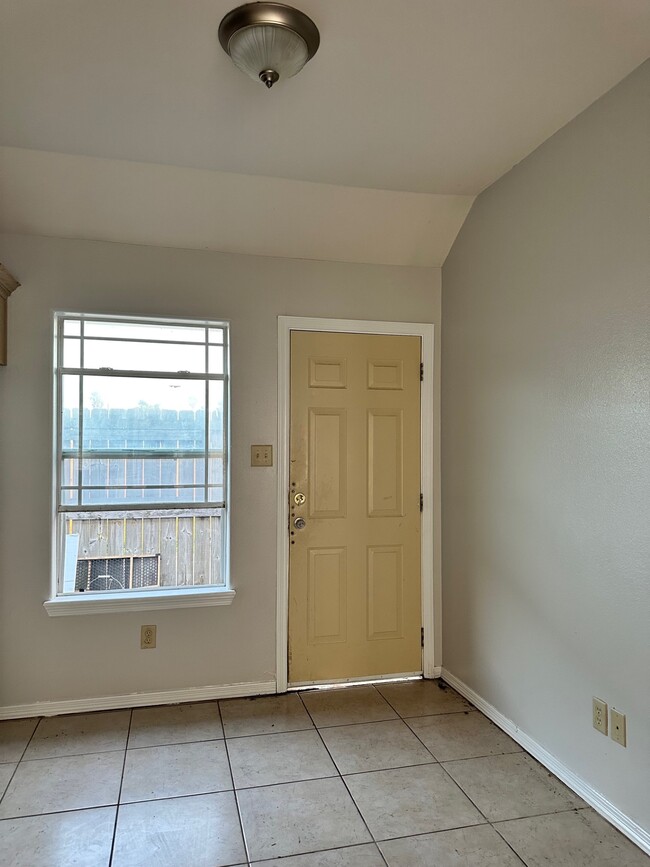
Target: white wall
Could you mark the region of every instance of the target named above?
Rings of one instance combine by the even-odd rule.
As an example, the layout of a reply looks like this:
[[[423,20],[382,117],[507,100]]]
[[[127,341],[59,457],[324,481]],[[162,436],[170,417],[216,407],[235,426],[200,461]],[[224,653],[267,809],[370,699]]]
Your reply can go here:
[[[281,259],[16,235],[0,235],[0,261],[23,283],[9,301],[9,366],[0,370],[0,707],[35,702],[269,680],[275,677],[276,520],[276,469],[250,469],[250,445],[257,442],[277,444],[277,314],[440,323],[440,269],[378,266]],[[55,309],[227,319],[232,322],[232,485],[233,489],[232,580],[238,594],[231,607],[50,618],[43,609],[50,583],[51,375],[51,311]],[[139,651],[139,627],[152,621],[159,627],[156,651]],[[439,417],[436,408],[435,429],[438,443]]]
[[[641,826],[650,827],[649,468],[649,285],[648,205],[650,201],[650,61],[593,105],[478,198],[443,268],[442,421],[444,666]],[[595,694],[628,715],[628,747],[624,749],[591,728],[591,701]]]

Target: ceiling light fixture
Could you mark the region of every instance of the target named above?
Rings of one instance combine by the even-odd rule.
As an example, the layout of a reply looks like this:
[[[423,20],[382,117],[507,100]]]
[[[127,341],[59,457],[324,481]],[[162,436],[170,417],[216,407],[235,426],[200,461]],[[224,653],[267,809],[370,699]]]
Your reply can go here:
[[[269,89],[280,79],[292,77],[315,55],[320,43],[319,31],[313,21],[302,12],[284,4],[273,2],[256,2],[240,6],[228,13],[220,23],[218,34],[220,43],[237,67],[252,78],[261,80]]]

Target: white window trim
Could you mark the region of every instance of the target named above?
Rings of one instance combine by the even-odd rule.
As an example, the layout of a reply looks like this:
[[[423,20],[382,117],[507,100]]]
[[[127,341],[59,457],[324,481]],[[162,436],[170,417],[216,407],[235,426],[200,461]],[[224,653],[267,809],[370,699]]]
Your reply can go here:
[[[49,616],[115,613],[161,609],[230,605],[235,597],[236,591],[231,588],[215,589],[208,590],[200,587],[172,588],[161,591],[136,591],[87,594],[76,596],[58,596],[45,601],[44,606]]]
[[[55,338],[52,359],[51,400],[51,415],[53,426],[51,539],[52,543],[51,596],[42,603],[49,616],[66,616],[199,607],[230,606],[237,593],[230,585],[230,485],[228,484],[226,502],[224,507],[224,531],[223,572],[226,584],[194,587],[173,587],[161,589],[103,593],[97,592],[75,595],[63,595],[60,591],[60,566],[57,555],[58,545],[58,460],[59,456],[57,404],[58,354]],[[227,445],[227,478],[230,483],[231,440],[230,431],[230,371],[228,363],[224,434]],[[122,316],[110,316],[88,313],[87,316],[113,320],[155,319],[156,317]],[[229,361],[230,337],[230,322],[215,322],[215,327],[224,327]],[[52,316],[52,322],[67,315],[78,316],[78,312],[55,310]],[[160,322],[198,324],[197,320],[159,318]]]

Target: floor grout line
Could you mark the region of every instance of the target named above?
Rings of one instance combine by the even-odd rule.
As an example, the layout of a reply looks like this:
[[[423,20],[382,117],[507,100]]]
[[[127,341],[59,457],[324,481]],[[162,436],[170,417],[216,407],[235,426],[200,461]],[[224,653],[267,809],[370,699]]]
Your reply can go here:
[[[341,851],[347,849],[360,848],[366,846],[374,846],[379,850],[377,843],[373,840],[360,843],[347,844],[339,846],[334,846],[327,849],[315,849],[306,851],[293,856],[281,856],[281,860],[287,861],[291,858],[301,858],[310,855],[316,855],[331,852]],[[259,859],[250,863],[251,865],[266,864],[277,860],[277,855],[270,858]]]
[[[195,740],[189,740],[164,742],[151,744],[144,744],[136,746],[127,746],[127,752],[132,752],[138,750],[169,746],[179,746],[191,743],[209,743],[213,741],[221,741],[225,740],[224,735],[212,738],[198,738]]]
[[[227,739],[224,736],[224,745],[226,752],[234,800],[238,818],[240,831],[246,859],[246,862],[249,866],[251,861],[250,849],[246,833],[237,789],[235,788],[234,775]],[[223,719],[221,715],[221,709],[219,708],[220,719],[223,727]]]
[[[126,748],[113,748],[115,749],[98,750],[79,753],[75,752],[52,756],[44,756],[32,758],[23,758],[20,763],[32,763],[50,761],[55,761],[61,759],[78,758],[95,755],[106,755],[116,753],[127,752]]]
[[[117,804],[115,812],[115,816],[111,846],[108,864],[109,866],[113,863],[113,859],[116,837],[119,813],[119,808],[124,780],[125,771],[127,756],[127,751],[126,747],[128,743],[133,717],[133,709],[131,709],[128,726],[124,752],[124,756],[117,799]]]
[[[512,851],[515,856],[525,867],[530,867],[527,863],[523,858],[513,847],[505,838],[495,826],[493,823],[490,823],[490,827],[497,833],[499,837],[508,847]]]
[[[155,803],[162,801],[181,800],[231,792],[235,795],[239,792],[249,791],[254,788],[269,788],[327,779],[336,779],[342,775],[338,774],[330,777],[316,778],[277,783],[243,789],[212,790],[208,792],[192,793],[128,802],[116,802],[108,804],[97,804],[81,807],[77,807],[59,810],[50,810],[39,813],[31,813],[18,816],[11,816],[0,818],[0,823],[10,821],[47,816],[116,808],[128,806],[132,804]],[[507,819],[489,820],[474,824],[481,825],[489,824],[494,826],[508,822],[528,820],[574,812],[589,811],[593,809],[588,804],[583,807],[574,807],[525,816],[512,817]],[[420,836],[429,833],[440,833],[432,831],[409,835],[403,837]],[[377,773],[375,770],[362,773]],[[423,766],[405,766],[415,768]],[[349,845],[363,845],[361,844],[345,844]],[[330,847],[332,848],[346,848],[344,847]]]
[[[11,784],[15,776],[27,750],[43,718],[38,716],[36,724],[19,758],[15,764],[14,769],[0,798],[0,804],[1,804],[8,792]],[[14,764],[12,763],[4,763],[7,764]]]
[[[370,837],[386,866],[389,866],[383,854],[377,845],[377,842],[368,825],[360,809],[348,787],[344,777],[339,770],[335,760],[318,728],[317,727],[318,734],[323,745],[338,772],[340,778],[360,818]],[[300,699],[306,711],[309,715],[313,723],[313,718],[308,708],[299,693]]]

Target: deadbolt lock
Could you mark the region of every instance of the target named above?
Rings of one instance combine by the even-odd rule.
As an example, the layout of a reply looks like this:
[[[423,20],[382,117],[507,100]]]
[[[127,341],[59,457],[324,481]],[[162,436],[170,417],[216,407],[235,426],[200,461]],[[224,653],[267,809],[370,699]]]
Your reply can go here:
[[[306,526],[306,522],[304,518],[300,517],[298,517],[294,519],[293,524],[296,529],[301,530]]]
[[[303,493],[297,492],[294,496],[294,503],[299,506],[303,505],[305,503],[306,499],[305,495]]]

